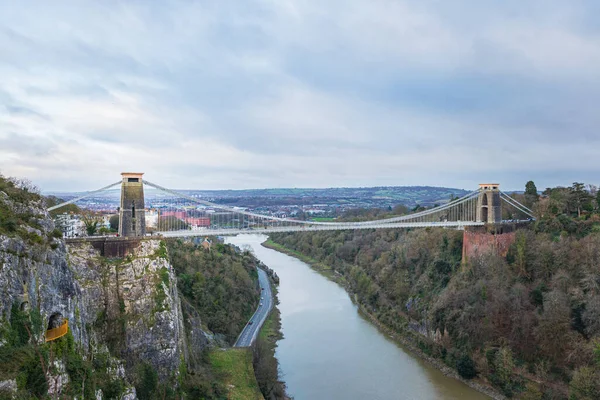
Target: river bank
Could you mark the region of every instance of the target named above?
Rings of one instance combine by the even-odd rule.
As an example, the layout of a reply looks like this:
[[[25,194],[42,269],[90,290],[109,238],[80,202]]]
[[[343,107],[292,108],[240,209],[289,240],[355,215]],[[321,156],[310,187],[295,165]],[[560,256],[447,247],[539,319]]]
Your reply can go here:
[[[349,290],[349,286],[343,276],[330,267],[301,253],[294,251],[269,239],[261,244],[263,247],[274,250],[298,259],[307,264],[314,270],[328,279],[343,287],[350,296],[351,300],[357,305],[361,314],[382,332],[399,344],[421,359],[427,362],[445,375],[459,381],[483,394],[484,394],[496,400],[506,399],[506,397],[498,392],[484,381],[480,379],[467,380],[460,377],[456,371],[437,359],[428,355],[419,347],[419,343],[425,341],[429,342],[429,339],[410,330],[405,330],[398,332],[394,330],[382,323],[362,305],[357,302],[353,293]]]
[[[360,313],[343,287],[318,273],[306,263],[282,253],[262,246],[267,237],[261,234],[247,234],[226,238],[227,242],[252,252],[263,264],[272,268],[279,278],[278,293],[279,308],[281,315],[281,331],[285,337],[277,342],[276,355],[280,368],[280,379],[285,380],[288,394],[298,400],[306,399],[383,400],[393,399],[404,400],[418,399],[437,400],[484,400],[489,397],[446,375],[399,344],[379,329]]]
[[[258,336],[252,346],[254,373],[260,389],[266,400],[290,400],[286,393],[286,386],[284,381],[279,379],[279,363],[275,355],[278,341],[284,338],[281,329],[281,323],[280,312],[277,306],[278,302],[277,297],[277,289],[273,281],[269,279],[271,286],[271,292],[273,305],[259,332]]]

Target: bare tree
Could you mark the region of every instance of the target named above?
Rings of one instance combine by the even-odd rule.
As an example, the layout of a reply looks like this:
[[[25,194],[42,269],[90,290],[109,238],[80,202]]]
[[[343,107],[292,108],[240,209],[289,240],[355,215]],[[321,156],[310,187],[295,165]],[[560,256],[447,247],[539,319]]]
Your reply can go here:
[[[82,222],[84,223],[87,235],[92,236],[96,234],[100,228],[101,218],[97,215],[91,212],[83,212],[82,215]]]
[[[39,188],[32,183],[33,182],[28,179],[24,178],[14,178],[12,177],[7,179],[12,182],[15,186],[16,187],[20,189],[31,193],[40,194],[40,192]]]

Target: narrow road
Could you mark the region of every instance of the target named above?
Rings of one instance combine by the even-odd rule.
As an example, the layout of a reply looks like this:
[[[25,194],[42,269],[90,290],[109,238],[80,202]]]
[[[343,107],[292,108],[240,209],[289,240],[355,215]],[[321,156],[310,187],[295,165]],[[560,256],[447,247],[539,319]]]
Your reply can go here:
[[[273,305],[273,299],[269,279],[265,271],[259,268],[258,269],[258,278],[261,291],[261,299],[258,307],[254,314],[249,321],[240,334],[234,346],[235,347],[248,347],[253,343],[257,336]]]

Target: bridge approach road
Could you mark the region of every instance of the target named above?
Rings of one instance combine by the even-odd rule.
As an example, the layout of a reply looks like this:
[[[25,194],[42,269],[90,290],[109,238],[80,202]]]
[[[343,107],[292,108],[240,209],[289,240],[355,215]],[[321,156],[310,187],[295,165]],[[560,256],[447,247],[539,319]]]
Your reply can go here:
[[[273,301],[270,283],[269,279],[265,271],[259,268],[258,269],[258,278],[261,291],[261,299],[256,311],[240,334],[234,346],[235,347],[249,347],[255,340],[273,305]]]

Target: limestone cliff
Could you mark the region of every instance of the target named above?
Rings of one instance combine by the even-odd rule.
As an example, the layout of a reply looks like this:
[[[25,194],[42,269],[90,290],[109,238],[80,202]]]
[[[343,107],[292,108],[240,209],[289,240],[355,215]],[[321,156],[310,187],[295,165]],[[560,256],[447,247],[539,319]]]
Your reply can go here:
[[[68,267],[72,273],[78,295],[69,299],[70,309],[69,319],[75,327],[73,331],[76,341],[90,350],[106,344],[112,354],[126,361],[126,369],[131,370],[138,362],[147,362],[156,370],[161,378],[174,377],[186,355],[185,337],[180,302],[178,296],[173,269],[166,258],[166,250],[159,240],[141,241],[134,253],[126,258],[112,261],[101,258],[90,245],[85,243],[68,247]]]
[[[134,382],[140,365],[147,365],[156,372],[160,380],[175,382],[181,367],[192,356],[188,346],[174,271],[168,260],[166,247],[160,240],[142,240],[129,256],[123,259],[110,259],[103,257],[87,242],[67,244],[58,236],[41,200],[20,204],[2,195],[0,202],[6,212],[14,212],[15,216],[28,215],[27,219],[19,219],[22,223],[12,231],[0,231],[0,353],[12,343],[15,335],[10,333],[10,323],[15,317],[15,313],[26,315],[31,336],[26,342],[43,344],[46,330],[55,326],[66,317],[76,352],[86,360],[106,359],[107,380],[120,380],[118,394],[127,398],[135,398]],[[45,371],[49,393],[59,393],[67,389],[70,378],[69,368],[57,360]],[[26,378],[18,378],[24,368],[0,370],[0,390],[11,390],[28,383]],[[189,334],[196,353],[209,343],[198,318],[191,314],[186,323],[195,329]],[[96,396],[103,396],[100,390]]]
[[[72,298],[78,295],[78,288],[74,279],[73,271],[68,266],[66,247],[64,241],[52,236],[54,225],[45,212],[40,201],[26,205],[11,202],[8,198],[0,196],[0,200],[18,215],[33,215],[26,223],[20,225],[21,232],[10,235],[0,233],[0,295],[2,299],[0,306],[1,317],[6,321],[10,318],[11,307],[16,303],[22,309],[32,308],[40,312],[44,321],[48,322],[53,314],[69,316],[74,314],[74,308],[71,302]],[[39,337],[43,336],[44,330],[40,330],[32,333]],[[74,328],[79,336],[80,326]],[[21,234],[24,230],[28,235]]]

